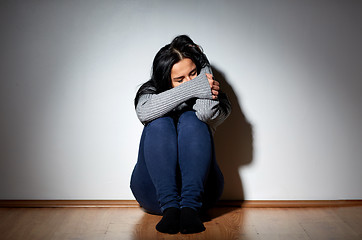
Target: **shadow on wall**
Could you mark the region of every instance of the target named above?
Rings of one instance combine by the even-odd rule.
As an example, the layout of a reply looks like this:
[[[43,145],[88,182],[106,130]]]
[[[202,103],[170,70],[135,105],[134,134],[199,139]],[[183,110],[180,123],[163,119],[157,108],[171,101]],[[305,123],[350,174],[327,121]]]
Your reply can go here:
[[[224,175],[225,182],[224,191],[221,199],[226,200],[244,200],[245,198],[241,177],[238,170],[243,166],[251,163],[253,159],[253,140],[252,125],[247,120],[240,107],[238,99],[232,88],[227,82],[223,74],[219,70],[212,66],[212,69],[215,79],[220,82],[221,90],[226,93],[232,106],[232,111],[230,115],[221,125],[217,127],[214,137],[216,153],[216,158],[221,169]]]

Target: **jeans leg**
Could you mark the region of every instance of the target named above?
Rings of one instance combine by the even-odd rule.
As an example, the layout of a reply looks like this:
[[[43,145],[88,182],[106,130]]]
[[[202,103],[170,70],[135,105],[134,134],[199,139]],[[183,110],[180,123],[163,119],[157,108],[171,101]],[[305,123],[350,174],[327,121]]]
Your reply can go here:
[[[137,201],[141,206],[143,208],[148,212],[155,214],[161,214],[160,206],[159,205],[156,190],[154,185],[149,174],[145,161],[144,156],[144,140],[146,133],[146,126],[143,130],[139,146],[138,159],[131,176],[130,186],[131,190]]]
[[[179,117],[177,129],[178,129],[178,157],[182,180],[181,196],[180,207],[189,207],[198,210],[201,208],[203,199],[204,190],[204,186],[208,176],[210,166],[212,162],[213,153],[212,136],[207,124],[198,119],[194,111],[186,111]]]
[[[133,174],[132,178],[134,179],[138,178],[139,181],[150,178],[153,184],[161,212],[165,209],[171,207],[179,207],[179,197],[177,185],[177,134],[173,119],[169,117],[163,117],[155,120],[146,125],[144,131],[140,146],[139,158],[136,167],[143,168],[143,171],[139,170]],[[150,190],[145,193],[139,192],[137,200],[145,202],[154,201],[151,199],[147,199],[147,194]],[[140,175],[142,174],[145,174],[149,176]]]

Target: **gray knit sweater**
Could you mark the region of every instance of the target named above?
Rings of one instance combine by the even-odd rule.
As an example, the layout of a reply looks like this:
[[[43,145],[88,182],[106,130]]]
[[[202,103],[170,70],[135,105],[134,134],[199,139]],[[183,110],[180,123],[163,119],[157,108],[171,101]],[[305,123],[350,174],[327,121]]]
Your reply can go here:
[[[181,111],[187,108],[192,108],[195,112],[197,117],[208,124],[213,134],[217,126],[221,124],[229,115],[231,111],[231,105],[226,95],[220,91],[217,99],[212,99],[212,95],[209,83],[205,73],[209,73],[212,74],[211,68],[207,66],[200,71],[200,74],[193,79],[178,86],[158,94],[145,94],[141,95],[136,107],[136,112],[140,121],[144,124],[175,111]],[[192,101],[193,98],[196,101]]]

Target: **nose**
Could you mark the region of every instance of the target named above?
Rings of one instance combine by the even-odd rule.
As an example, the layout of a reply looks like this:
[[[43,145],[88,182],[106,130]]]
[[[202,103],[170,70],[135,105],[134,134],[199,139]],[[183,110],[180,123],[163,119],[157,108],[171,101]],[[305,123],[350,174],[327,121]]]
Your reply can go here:
[[[190,76],[186,76],[188,77],[184,78],[185,83],[186,82],[191,80],[191,77]]]

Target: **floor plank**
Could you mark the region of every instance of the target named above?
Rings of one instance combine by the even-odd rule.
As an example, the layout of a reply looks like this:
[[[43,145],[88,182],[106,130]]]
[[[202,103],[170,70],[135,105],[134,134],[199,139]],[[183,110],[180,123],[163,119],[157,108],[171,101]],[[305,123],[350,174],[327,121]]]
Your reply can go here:
[[[170,235],[157,232],[155,226],[162,216],[147,214],[139,208],[0,208],[0,239],[8,240],[45,239],[54,239],[58,240],[69,239],[95,239],[99,240],[128,239],[132,240],[157,239],[221,239],[272,240],[276,239],[281,240],[313,240],[334,239],[353,240],[362,239],[362,207],[314,208],[243,208],[221,207],[213,209],[203,218],[206,229],[203,233],[185,235],[181,234]]]

